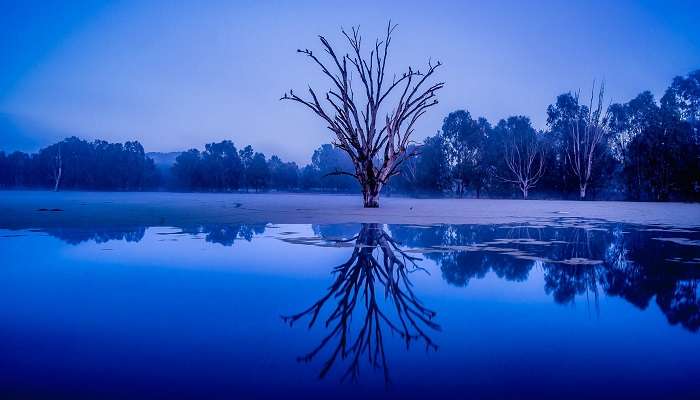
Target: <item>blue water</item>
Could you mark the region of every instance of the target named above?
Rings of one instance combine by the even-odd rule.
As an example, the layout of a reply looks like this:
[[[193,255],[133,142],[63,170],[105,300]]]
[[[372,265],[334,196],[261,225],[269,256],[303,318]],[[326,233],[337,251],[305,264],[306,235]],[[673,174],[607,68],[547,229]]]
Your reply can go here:
[[[401,225],[227,225],[74,229],[0,230],[0,398],[447,398],[700,398],[700,231],[656,226],[639,226],[575,219],[561,219],[539,224],[405,226]]]

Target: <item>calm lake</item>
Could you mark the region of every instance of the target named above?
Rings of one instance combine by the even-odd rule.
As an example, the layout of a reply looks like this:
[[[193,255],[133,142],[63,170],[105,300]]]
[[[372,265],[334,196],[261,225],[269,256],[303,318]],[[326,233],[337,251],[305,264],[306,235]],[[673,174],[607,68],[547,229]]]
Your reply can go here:
[[[221,225],[103,229],[0,230],[0,398],[19,398],[429,398],[700,398],[700,230],[630,225],[572,218],[562,218],[524,225],[446,225],[424,226],[368,224],[336,225]]]

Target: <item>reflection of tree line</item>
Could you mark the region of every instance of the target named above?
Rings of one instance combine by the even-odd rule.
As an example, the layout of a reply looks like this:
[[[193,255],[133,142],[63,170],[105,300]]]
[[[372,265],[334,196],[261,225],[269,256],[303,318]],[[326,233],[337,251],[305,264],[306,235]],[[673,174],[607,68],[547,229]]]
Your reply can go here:
[[[265,232],[266,224],[209,224],[207,225],[200,225],[192,227],[182,228],[182,232],[193,235],[204,234],[207,242],[215,243],[227,246],[232,246],[236,240],[244,240],[250,242],[255,235],[259,235]]]
[[[667,235],[678,236],[678,233],[651,232],[623,225],[590,227],[563,226],[557,227],[518,227],[487,225],[441,225],[426,227],[391,225],[387,228],[392,238],[406,246],[441,251],[426,251],[425,256],[439,264],[444,279],[451,284],[465,287],[471,279],[481,279],[490,271],[500,278],[510,281],[525,281],[534,265],[540,265],[544,273],[544,289],[558,303],[572,303],[578,295],[587,295],[595,301],[600,293],[623,298],[641,309],[646,309],[653,298],[671,323],[679,323],[691,331],[700,330],[700,273],[696,266],[670,261],[670,256],[684,260],[697,258],[697,247],[680,245],[651,238]],[[266,228],[264,224],[207,224],[180,228],[174,232],[158,232],[164,235],[176,234],[203,235],[207,242],[230,246],[237,240],[250,241],[256,235],[264,234]],[[112,240],[141,241],[145,234],[145,226],[119,229],[85,229],[51,228],[43,231],[72,245],[88,241],[103,243]],[[365,240],[362,234],[369,225],[346,224],[342,225],[313,225],[315,235],[332,240]],[[494,242],[485,249],[450,250],[451,246],[461,247]],[[584,260],[584,263],[561,263],[572,259]],[[600,260],[598,264],[585,264],[585,260]],[[522,239],[533,239],[537,244],[529,243]],[[498,249],[515,251],[493,251]],[[369,248],[378,246],[372,243]]]
[[[585,295],[597,302],[600,293],[623,298],[641,309],[646,309],[653,297],[671,324],[679,323],[693,332],[700,329],[700,275],[697,266],[671,261],[671,257],[687,260],[697,257],[697,247],[679,245],[651,238],[670,234],[657,231],[651,232],[623,225],[599,227],[499,227],[483,225],[447,225],[423,229],[414,229],[403,226],[389,226],[390,231],[395,239],[410,247],[427,248],[425,255],[439,264],[444,280],[458,286],[466,286],[470,279],[481,279],[491,270],[500,278],[512,281],[525,281],[534,265],[540,265],[544,273],[545,292],[552,295],[555,301],[562,304],[573,303],[577,295]],[[476,247],[467,251],[457,250],[461,247],[489,243],[486,249]],[[533,244],[521,239],[533,239]]]
[[[232,246],[236,240],[241,240],[251,241],[253,237],[264,233],[267,224],[205,224],[180,227],[178,231],[158,232],[156,234],[165,236],[186,234],[194,236],[203,235],[207,242],[220,244],[226,246]],[[81,228],[48,228],[41,231],[68,243],[74,245],[90,241],[97,243],[105,243],[112,240],[123,240],[127,242],[139,242],[145,237],[146,227],[140,226],[138,227],[106,228],[99,229],[93,228],[89,230]]]
[[[95,228],[88,229],[78,228],[48,228],[41,231],[72,245],[76,245],[85,242],[92,241],[99,244],[114,240],[122,240],[128,242],[138,242],[142,240],[145,234],[146,228],[142,226],[136,227],[118,229],[106,228],[99,229]]]
[[[408,346],[415,341],[429,349],[438,349],[430,334],[441,328],[434,320],[436,313],[424,305],[415,294],[410,278],[412,272],[423,269],[416,263],[417,258],[409,254],[398,245],[415,248],[437,263],[445,280],[454,285],[466,287],[471,279],[480,279],[490,272],[507,281],[525,281],[536,264],[543,269],[545,291],[558,303],[572,303],[578,295],[588,295],[596,304],[600,293],[620,297],[645,310],[653,297],[671,324],[680,324],[690,331],[700,330],[700,275],[695,266],[669,261],[670,256],[686,259],[697,258],[696,248],[651,239],[665,234],[661,232],[650,232],[626,226],[583,227],[571,226],[544,227],[477,225],[443,225],[424,227],[372,224],[345,224],[341,225],[313,225],[314,234],[329,243],[343,247],[350,243],[355,245],[349,259],[332,270],[333,282],[318,300],[302,311],[282,317],[286,323],[306,322],[308,326],[323,325],[325,330],[318,344],[297,360],[308,363],[321,358],[320,377],[326,376],[336,364],[342,365],[341,379],[357,380],[362,363],[382,371],[385,381],[389,382],[389,368],[385,347],[386,334],[395,334]],[[237,240],[247,240],[264,233],[267,225],[208,224],[188,227],[172,232],[157,232],[162,235],[181,234],[201,236],[208,242],[231,246]],[[53,229],[45,232],[73,244],[91,240],[101,243],[111,240],[139,241],[144,237],[145,227],[120,231],[108,230],[87,232],[83,230]]]

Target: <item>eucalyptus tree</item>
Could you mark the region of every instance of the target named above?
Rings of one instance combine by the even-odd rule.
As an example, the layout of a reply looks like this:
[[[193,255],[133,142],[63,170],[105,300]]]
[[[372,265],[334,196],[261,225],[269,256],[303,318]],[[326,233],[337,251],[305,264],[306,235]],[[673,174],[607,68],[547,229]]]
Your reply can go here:
[[[596,177],[593,176],[609,137],[609,109],[604,107],[604,83],[599,86],[597,96],[595,92],[596,88],[595,82],[592,88],[588,105],[581,104],[580,97],[580,92],[573,94],[569,93],[559,96],[556,104],[548,106],[548,123],[554,130],[559,130],[563,143],[566,163],[578,184],[580,199],[585,199],[588,187]],[[619,136],[621,149],[625,146],[621,136]]]
[[[442,127],[442,134],[445,138],[453,175],[457,182],[456,188],[460,198],[468,186],[473,186],[478,199],[488,177],[486,150],[487,142],[491,126],[485,118],[473,119],[468,111],[460,110],[451,113],[444,119]]]
[[[349,53],[338,52],[324,36],[319,36],[322,50],[327,54],[324,60],[310,49],[296,50],[306,56],[321,69],[323,75],[331,81],[331,88],[321,98],[313,88],[308,88],[308,97],[302,98],[291,90],[281,98],[303,104],[322,119],[334,136],[334,145],[346,152],[352,160],[354,171],[334,171],[334,175],[348,175],[353,177],[361,184],[364,206],[374,208],[379,206],[379,193],[391,177],[399,174],[401,164],[418,152],[407,153],[416,122],[426,111],[437,103],[436,93],[444,86],[444,82],[432,83],[432,76],[441,63],[428,61],[427,69],[423,71],[409,67],[407,71],[395,77],[390,81],[385,80],[388,54],[393,32],[396,26],[389,23],[383,40],[377,39],[367,54],[362,47],[362,39],[358,28],[353,27],[350,32],[342,31],[349,45]]]
[[[580,195],[581,200],[585,199],[588,186],[592,178],[592,173],[594,169],[594,163],[598,162],[600,154],[600,147],[604,145],[609,131],[607,113],[603,106],[604,98],[604,84],[600,85],[596,103],[594,103],[595,82],[591,91],[589,106],[579,106],[580,111],[577,119],[571,122],[568,130],[567,157],[574,174],[578,179]],[[577,104],[580,96],[576,94]]]
[[[679,76],[675,77],[667,92],[674,97],[674,101],[678,106],[682,118],[690,124],[693,128],[696,142],[700,137],[700,69],[692,72],[685,76]]]

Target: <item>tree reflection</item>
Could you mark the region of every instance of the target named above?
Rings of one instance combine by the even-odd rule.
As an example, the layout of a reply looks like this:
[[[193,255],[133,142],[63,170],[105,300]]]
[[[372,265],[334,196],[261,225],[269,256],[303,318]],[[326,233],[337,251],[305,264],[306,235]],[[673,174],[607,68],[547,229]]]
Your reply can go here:
[[[700,327],[700,279],[678,281],[666,290],[660,291],[657,295],[657,303],[671,324],[675,324],[679,323],[686,328],[692,331],[698,331]]]
[[[433,320],[436,313],[424,306],[414,293],[408,274],[421,269],[416,262],[417,258],[409,255],[400,249],[395,240],[390,237],[380,224],[363,224],[359,234],[347,239],[334,239],[341,242],[355,241],[355,246],[349,260],[333,269],[334,279],[326,294],[308,308],[299,313],[282,317],[290,325],[307,317],[309,329],[321,318],[329,331],[322,339],[319,345],[297,360],[308,363],[325,350],[329,353],[320,372],[320,377],[324,378],[338,360],[348,360],[348,365],[341,378],[356,380],[364,359],[373,367],[382,369],[385,382],[390,382],[384,339],[386,331],[396,334],[403,340],[408,348],[412,342],[421,342],[429,349],[437,350],[437,346],[429,335],[431,331],[441,329]],[[320,316],[327,306],[329,313]]]
[[[92,228],[48,228],[41,231],[72,245],[76,245],[86,242],[92,242],[100,244],[111,241],[140,242],[145,236],[147,227],[143,226],[136,227]],[[254,236],[264,234],[267,224],[205,224],[203,225],[192,225],[179,228],[179,231],[157,232],[158,235],[190,235],[195,236],[203,234],[205,241],[220,244],[224,246],[232,246],[236,240],[245,240],[250,242]]]
[[[559,246],[551,246],[548,260],[555,260],[555,262],[543,262],[544,278],[545,283],[544,288],[546,293],[552,295],[555,301],[560,304],[573,303],[577,295],[585,295],[589,302],[592,296],[596,311],[599,311],[599,283],[603,269],[597,257],[597,253],[592,246],[592,237],[598,232],[583,228],[559,229],[560,237],[563,243]],[[556,260],[567,261],[563,266]]]
[[[236,240],[244,240],[250,242],[255,235],[259,235],[264,233],[266,228],[266,224],[206,224],[204,225],[191,226],[182,228],[182,233],[192,234],[190,235],[204,234],[207,242],[220,244],[224,246],[232,246]]]
[[[89,229],[83,228],[47,228],[42,231],[69,244],[74,245],[91,241],[100,244],[115,240],[122,240],[128,242],[138,242],[142,240],[146,231],[146,227],[140,226],[135,227],[123,228],[93,228]]]
[[[412,247],[443,250],[435,252],[426,252],[425,256],[433,260],[440,266],[443,278],[449,283],[458,286],[467,286],[470,280],[484,278],[488,272],[492,271],[499,277],[511,281],[526,281],[534,263],[532,260],[517,258],[510,255],[491,251],[467,251],[454,247],[464,247],[487,244],[503,238],[528,238],[537,232],[527,228],[512,228],[505,231],[494,225],[445,225],[432,227],[428,229],[420,229],[397,225],[391,225],[390,230],[394,238]]]
[[[582,295],[598,309],[600,294],[620,297],[641,309],[646,309],[653,299],[671,324],[679,324],[691,331],[700,331],[700,271],[697,267],[698,259],[698,246],[677,244],[674,238],[681,236],[696,240],[700,235],[698,231],[575,220],[563,219],[546,226],[484,225],[446,225],[420,229],[404,226],[390,226],[392,235],[408,245],[425,251],[425,256],[435,261],[447,282],[456,286],[467,286],[470,280],[484,278],[490,272],[507,281],[525,281],[534,266],[541,267],[544,278],[544,291],[560,304],[570,304]]]

